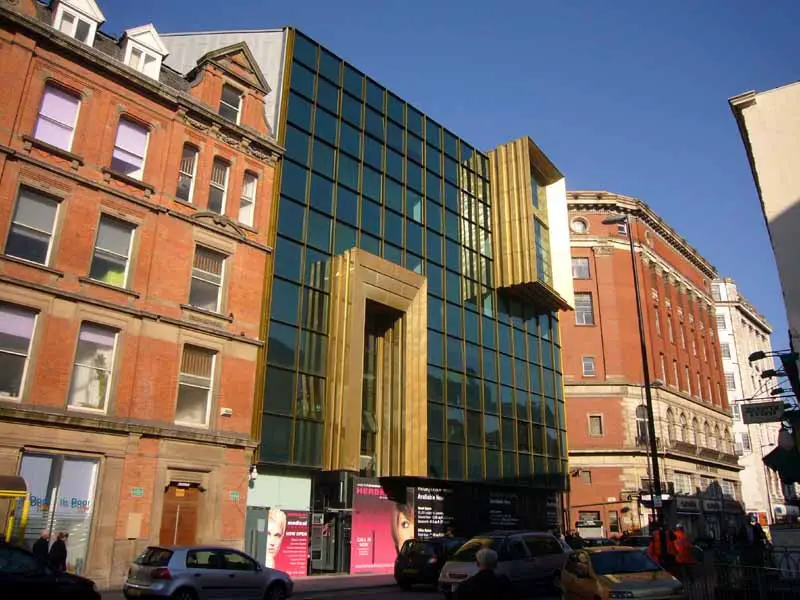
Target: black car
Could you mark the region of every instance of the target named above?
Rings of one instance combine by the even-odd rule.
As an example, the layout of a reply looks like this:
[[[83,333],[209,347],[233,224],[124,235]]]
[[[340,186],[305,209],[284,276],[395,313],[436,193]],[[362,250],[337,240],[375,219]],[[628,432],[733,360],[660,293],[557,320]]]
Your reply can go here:
[[[403,545],[395,562],[394,575],[397,584],[403,589],[409,589],[415,584],[425,584],[436,585],[442,568],[449,558],[464,544],[466,540],[452,537],[440,537],[427,540],[408,539]]]
[[[64,572],[58,572],[40,563],[30,551],[13,545],[0,543],[0,596],[5,600],[31,600],[35,599],[82,600],[100,600],[101,597],[95,585],[91,580]]]

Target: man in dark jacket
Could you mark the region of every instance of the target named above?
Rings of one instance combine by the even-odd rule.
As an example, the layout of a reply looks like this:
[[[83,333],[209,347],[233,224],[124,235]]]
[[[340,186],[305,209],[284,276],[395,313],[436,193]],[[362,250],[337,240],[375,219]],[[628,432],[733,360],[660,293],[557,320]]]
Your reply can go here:
[[[484,600],[488,598],[495,600],[509,600],[511,596],[509,579],[503,575],[496,575],[495,570],[498,560],[498,555],[493,549],[483,548],[476,553],[476,560],[479,570],[476,574],[458,586],[455,596],[455,600]]]
[[[48,530],[43,530],[40,535],[40,538],[32,545],[32,551],[35,557],[41,565],[46,565],[49,560],[49,542],[50,534]]]
[[[60,532],[57,537],[56,541],[52,545],[50,549],[49,558],[50,564],[52,568],[58,571],[67,571],[67,550],[66,541],[69,535],[65,532]]]

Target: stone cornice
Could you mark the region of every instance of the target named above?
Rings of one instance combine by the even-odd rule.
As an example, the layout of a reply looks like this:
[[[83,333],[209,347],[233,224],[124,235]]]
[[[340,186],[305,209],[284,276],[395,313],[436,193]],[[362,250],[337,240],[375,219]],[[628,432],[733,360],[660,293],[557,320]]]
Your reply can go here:
[[[263,155],[268,162],[278,161],[284,150],[275,140],[249,128],[229,122],[189,95],[139,73],[100,51],[75,40],[48,26],[28,16],[0,4],[0,19],[11,22],[35,36],[38,45],[54,47],[84,67],[96,69],[106,76],[110,75],[124,79],[129,86],[137,88],[138,92],[155,98],[172,110],[178,111],[182,107],[187,113],[191,111],[214,123],[220,132],[227,132],[233,135],[234,145],[255,146],[253,152]],[[229,143],[228,139],[220,138]]]

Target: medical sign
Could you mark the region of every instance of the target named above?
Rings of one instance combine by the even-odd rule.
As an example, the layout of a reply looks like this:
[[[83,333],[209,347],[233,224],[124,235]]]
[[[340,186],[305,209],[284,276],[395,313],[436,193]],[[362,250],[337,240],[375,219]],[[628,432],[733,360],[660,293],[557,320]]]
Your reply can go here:
[[[741,407],[742,418],[744,424],[753,424],[779,422],[783,419],[784,405],[783,401],[776,402],[771,402],[751,404],[743,404]]]

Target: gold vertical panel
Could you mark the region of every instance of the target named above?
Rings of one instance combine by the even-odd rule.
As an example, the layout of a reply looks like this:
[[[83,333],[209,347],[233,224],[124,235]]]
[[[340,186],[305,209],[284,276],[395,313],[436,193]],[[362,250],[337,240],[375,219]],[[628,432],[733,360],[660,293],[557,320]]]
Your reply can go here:
[[[363,360],[366,302],[370,300],[399,311],[402,315],[383,339],[380,353],[383,377],[387,384],[381,387],[377,413],[380,417],[376,442],[379,476],[399,475],[427,476],[427,283],[424,277],[359,249],[352,249],[332,259],[328,370],[323,448],[323,469],[359,471],[362,409]]]

